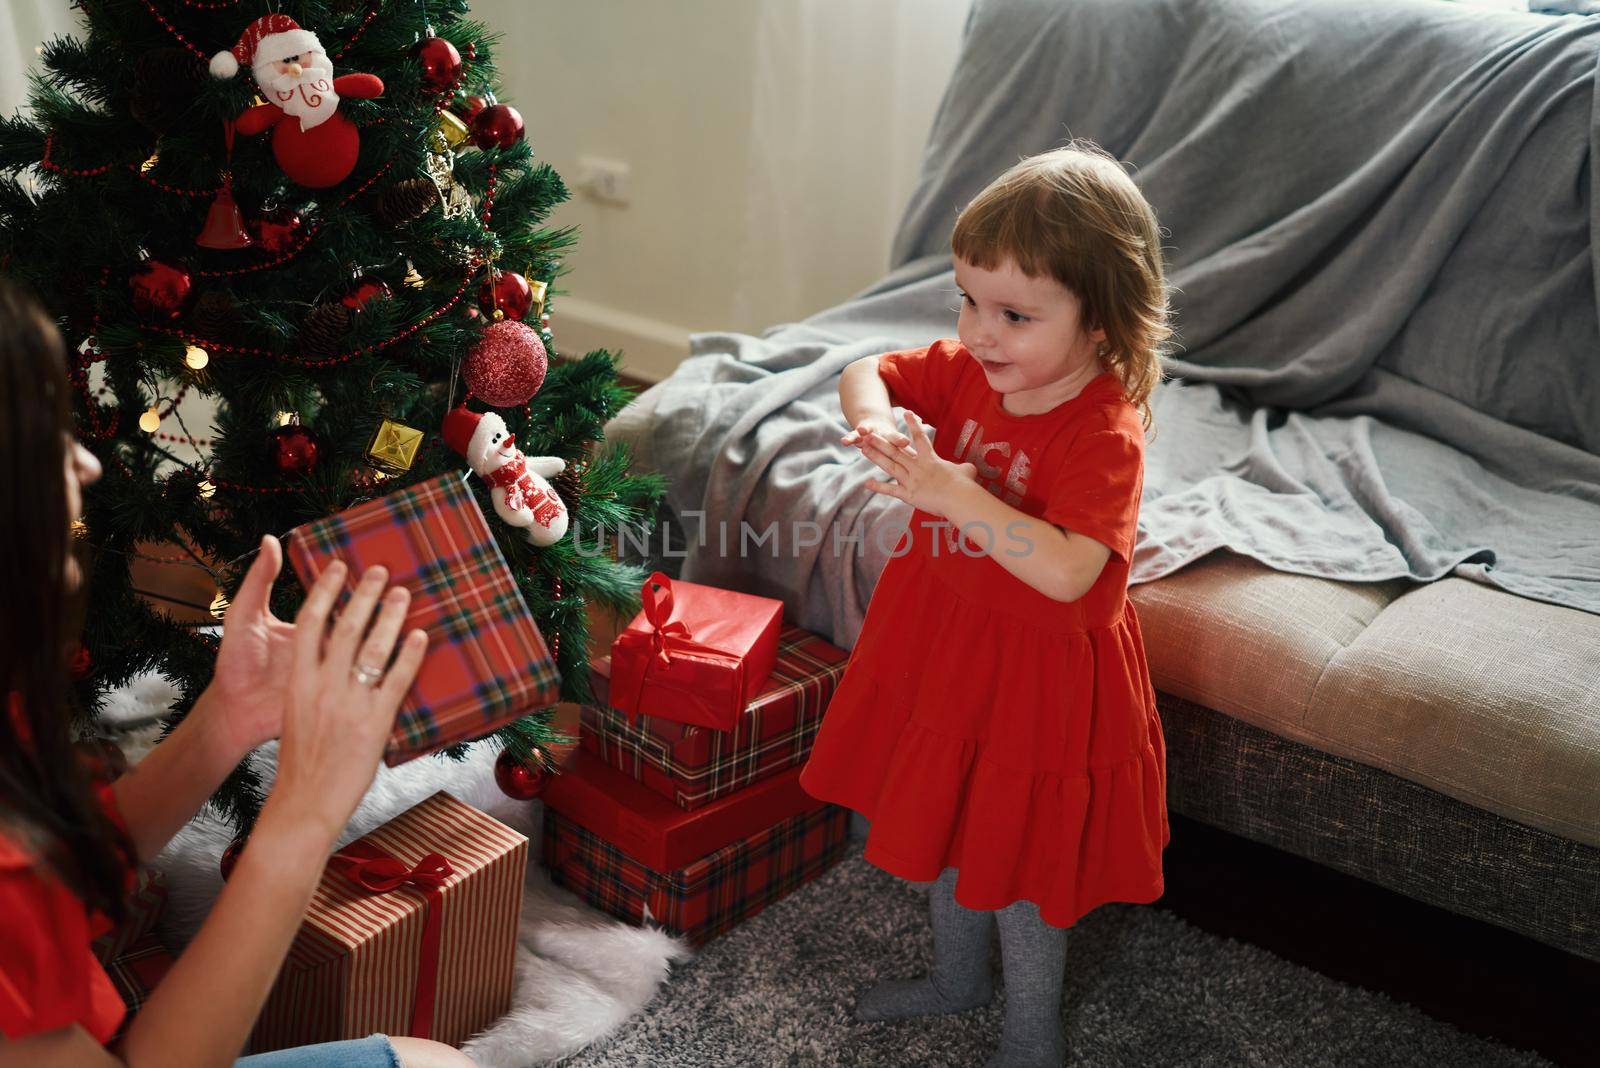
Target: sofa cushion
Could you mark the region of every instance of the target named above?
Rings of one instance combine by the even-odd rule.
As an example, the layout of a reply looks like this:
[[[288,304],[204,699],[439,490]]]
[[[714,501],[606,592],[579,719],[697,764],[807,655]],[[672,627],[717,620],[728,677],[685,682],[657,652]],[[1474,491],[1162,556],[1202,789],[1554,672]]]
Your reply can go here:
[[[1516,596],[1454,576],[1418,586],[1403,578],[1379,583],[1349,583],[1275,571],[1224,549],[1162,579],[1130,589],[1142,625],[1154,686],[1297,741],[1377,767],[1528,825],[1600,847],[1600,697],[1600,616]]]

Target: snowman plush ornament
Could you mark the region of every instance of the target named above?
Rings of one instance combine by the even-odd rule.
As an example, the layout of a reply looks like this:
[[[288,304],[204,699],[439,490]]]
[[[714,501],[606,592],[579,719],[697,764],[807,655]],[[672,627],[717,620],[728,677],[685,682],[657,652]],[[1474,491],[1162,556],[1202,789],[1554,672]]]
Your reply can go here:
[[[466,459],[471,469],[490,484],[492,502],[498,516],[509,525],[526,529],[527,540],[535,546],[548,546],[562,539],[568,528],[568,510],[546,480],[564,470],[565,461],[557,457],[526,457],[517,447],[502,418],[494,412],[477,413],[460,406],[445,415],[442,434],[447,445]]]

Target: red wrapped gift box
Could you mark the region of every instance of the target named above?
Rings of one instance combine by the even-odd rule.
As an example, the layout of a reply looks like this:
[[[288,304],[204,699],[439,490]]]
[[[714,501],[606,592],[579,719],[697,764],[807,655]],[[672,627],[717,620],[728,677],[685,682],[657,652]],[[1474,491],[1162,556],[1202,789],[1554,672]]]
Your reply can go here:
[[[559,676],[552,658],[477,503],[458,473],[428,480],[290,531],[288,555],[303,584],[309,587],[333,558],[348,564],[347,590],[353,589],[366,569],[379,563],[388,569],[391,583],[408,587],[412,595],[404,629],[421,628],[430,634],[426,659],[401,707],[384,758],[392,766],[454,743],[472,740],[559,701]]]
[[[678,580],[656,571],[642,588],[643,609],[612,642],[611,706],[629,715],[642,714],[732,731],[749,702],[764,686],[776,660],[783,605],[779,600]]]
[[[427,1038],[458,1045],[510,1008],[529,839],[442,790],[336,852],[329,863],[252,1034],[253,1052],[382,1034]]]
[[[629,717],[608,706],[610,659],[602,658],[592,663],[596,704],[581,707],[580,743],[582,748],[685,809],[695,809],[801,763],[808,757],[825,708],[849,660],[850,653],[797,626],[787,624],[780,633],[777,659],[765,688],[745,708],[734,731],[721,731],[643,714],[630,724]]]
[[[656,871],[670,871],[691,863],[712,852],[821,805],[799,785],[800,767],[793,768],[693,811],[686,811],[579,748],[563,773],[553,777],[542,796],[547,812],[556,811]]]
[[[680,866],[662,870],[626,852],[602,835],[548,806],[545,812],[542,841],[543,859],[555,882],[567,886],[594,907],[637,925],[653,919],[670,933],[683,936],[693,945],[700,946],[821,874],[843,858],[848,848],[849,810],[823,803],[768,825]]]

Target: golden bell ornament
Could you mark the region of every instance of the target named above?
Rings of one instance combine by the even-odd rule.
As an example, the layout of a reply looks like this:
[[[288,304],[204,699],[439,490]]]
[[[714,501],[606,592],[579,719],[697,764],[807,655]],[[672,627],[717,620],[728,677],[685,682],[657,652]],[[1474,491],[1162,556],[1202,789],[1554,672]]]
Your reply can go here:
[[[424,435],[422,431],[392,420],[384,419],[380,423],[367,449],[367,457],[374,467],[385,474],[396,475],[402,474],[409,470],[420,448]]]
[[[461,146],[467,142],[469,135],[469,130],[465,122],[458,116],[447,109],[440,113],[437,129],[443,140],[450,150],[459,151]]]
[[[548,282],[530,280],[529,284],[533,298],[533,313],[535,317],[542,318],[543,316],[548,286]]]

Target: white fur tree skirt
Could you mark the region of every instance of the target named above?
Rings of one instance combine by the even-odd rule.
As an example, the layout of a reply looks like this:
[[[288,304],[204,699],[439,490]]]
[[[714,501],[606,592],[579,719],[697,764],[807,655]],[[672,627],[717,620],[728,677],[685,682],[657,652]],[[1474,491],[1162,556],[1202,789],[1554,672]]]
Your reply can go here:
[[[654,928],[636,928],[590,908],[565,889],[551,884],[539,858],[543,804],[510,800],[496,786],[492,773],[497,750],[479,745],[464,762],[428,757],[394,768],[383,767],[339,844],[353,840],[442,788],[530,837],[530,859],[519,938],[513,1009],[462,1047],[485,1068],[519,1068],[546,1063],[577,1052],[610,1034],[654,997],[674,962],[688,960],[693,951],[685,941]],[[231,838],[231,828],[207,812],[200,813],[154,861],[170,880],[171,894],[159,931],[167,946],[177,952],[192,938],[221,888],[219,858]],[[109,729],[124,728],[123,748],[135,763],[159,735],[151,721],[165,712],[176,693],[162,677],[148,674],[111,696],[103,721]],[[251,757],[268,782],[275,770],[275,742]]]

